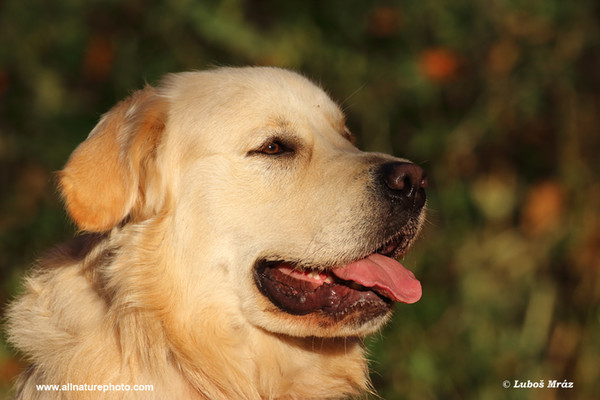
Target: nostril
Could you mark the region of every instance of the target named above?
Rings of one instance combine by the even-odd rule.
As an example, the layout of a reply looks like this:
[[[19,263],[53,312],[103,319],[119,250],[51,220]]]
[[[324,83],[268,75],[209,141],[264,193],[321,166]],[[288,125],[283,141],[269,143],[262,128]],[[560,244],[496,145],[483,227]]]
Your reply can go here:
[[[385,177],[385,182],[388,187],[389,188],[396,191],[410,191],[413,185],[411,179],[409,175],[405,173],[398,174],[390,174]]]
[[[407,196],[411,196],[416,190],[427,187],[427,178],[420,167],[411,163],[400,162],[396,163],[388,164],[384,179],[386,185],[389,189]]]

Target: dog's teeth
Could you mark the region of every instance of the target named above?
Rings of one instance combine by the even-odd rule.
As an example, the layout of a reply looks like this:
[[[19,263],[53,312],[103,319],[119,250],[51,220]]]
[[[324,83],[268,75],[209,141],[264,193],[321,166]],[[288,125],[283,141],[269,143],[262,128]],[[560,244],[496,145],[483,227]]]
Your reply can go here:
[[[313,280],[320,284],[324,283],[328,283],[329,284],[334,283],[333,278],[327,274],[319,271],[317,270],[305,270],[303,271],[295,271],[298,277],[303,276],[305,280],[306,279],[309,278],[307,279]]]

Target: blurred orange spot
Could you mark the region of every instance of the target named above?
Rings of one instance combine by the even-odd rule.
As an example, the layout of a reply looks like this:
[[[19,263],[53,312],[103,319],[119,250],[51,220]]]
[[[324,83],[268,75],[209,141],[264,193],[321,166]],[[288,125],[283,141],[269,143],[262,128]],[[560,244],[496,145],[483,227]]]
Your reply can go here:
[[[430,80],[436,82],[442,82],[447,81],[456,76],[460,63],[456,54],[449,50],[444,48],[432,48],[422,52],[420,55],[420,65],[422,73]]]
[[[95,81],[102,81],[106,80],[111,69],[114,56],[114,48],[109,38],[103,35],[93,35],[89,42],[86,51],[83,68],[85,77]]]
[[[524,232],[532,236],[537,236],[553,230],[560,224],[564,210],[565,197],[562,187],[556,181],[546,181],[533,186],[530,190],[523,209],[521,224]]]
[[[373,36],[382,37],[386,37],[394,35],[399,30],[401,19],[399,10],[393,7],[385,6],[381,6],[373,9],[369,15],[368,20],[368,30]]]

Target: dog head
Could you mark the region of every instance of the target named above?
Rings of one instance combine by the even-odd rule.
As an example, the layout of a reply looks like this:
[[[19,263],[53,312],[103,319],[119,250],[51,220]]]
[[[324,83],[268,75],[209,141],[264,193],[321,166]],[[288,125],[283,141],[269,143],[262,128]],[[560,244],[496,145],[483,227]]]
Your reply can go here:
[[[224,68],[211,71],[170,74],[158,88],[147,87],[111,109],[101,120],[85,142],[76,149],[61,175],[61,188],[70,215],[82,230],[97,232],[128,229],[145,230],[159,214],[169,220],[160,226],[164,237],[159,243],[169,262],[170,279],[178,281],[188,310],[196,304],[218,304],[235,323],[250,324],[270,332],[294,336],[361,336],[375,331],[389,318],[394,302],[414,303],[421,297],[420,283],[396,259],[404,255],[418,235],[424,219],[426,177],[421,169],[408,161],[382,154],[361,152],[354,145],[342,112],[323,90],[296,73],[274,68]]]

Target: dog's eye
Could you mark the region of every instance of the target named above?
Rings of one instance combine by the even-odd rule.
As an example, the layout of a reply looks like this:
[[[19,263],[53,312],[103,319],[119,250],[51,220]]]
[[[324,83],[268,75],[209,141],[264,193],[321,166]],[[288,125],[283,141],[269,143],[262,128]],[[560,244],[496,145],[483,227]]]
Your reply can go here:
[[[290,151],[290,149],[279,141],[269,141],[260,147],[256,152],[268,155],[277,155],[285,153]]]
[[[296,137],[289,137],[271,136],[263,141],[261,145],[257,146],[255,149],[248,152],[246,156],[267,156],[277,158],[288,158],[295,155],[298,149],[301,148],[301,143]]]
[[[282,147],[279,143],[275,142],[270,142],[263,146],[259,151],[265,154],[278,154],[282,152]]]

